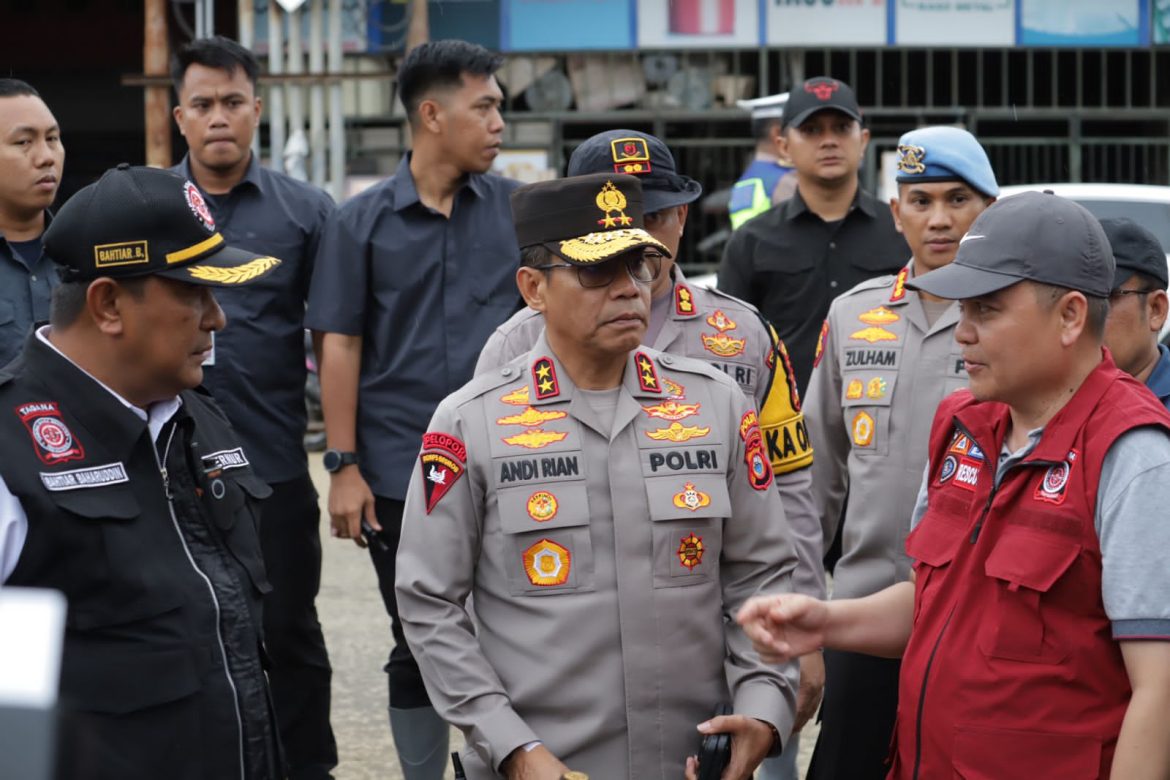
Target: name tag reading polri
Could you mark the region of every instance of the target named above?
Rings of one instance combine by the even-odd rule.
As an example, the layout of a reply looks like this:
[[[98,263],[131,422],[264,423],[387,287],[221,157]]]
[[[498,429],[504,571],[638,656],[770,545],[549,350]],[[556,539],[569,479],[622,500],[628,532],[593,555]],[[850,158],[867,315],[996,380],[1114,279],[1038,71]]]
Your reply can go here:
[[[85,468],[51,473],[41,472],[39,476],[45,488],[50,491],[57,492],[100,487],[107,485],[128,482],[128,478],[123,463],[116,462]]]

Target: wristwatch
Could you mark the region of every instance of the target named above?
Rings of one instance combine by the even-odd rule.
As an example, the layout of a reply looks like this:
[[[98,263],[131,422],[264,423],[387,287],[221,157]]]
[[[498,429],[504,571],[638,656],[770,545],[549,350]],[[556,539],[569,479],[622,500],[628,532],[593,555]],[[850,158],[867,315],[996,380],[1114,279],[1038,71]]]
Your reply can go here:
[[[344,467],[350,465],[358,464],[358,456],[356,452],[345,452],[334,449],[327,449],[324,454],[323,459],[323,464],[326,471],[330,473],[335,473]]]

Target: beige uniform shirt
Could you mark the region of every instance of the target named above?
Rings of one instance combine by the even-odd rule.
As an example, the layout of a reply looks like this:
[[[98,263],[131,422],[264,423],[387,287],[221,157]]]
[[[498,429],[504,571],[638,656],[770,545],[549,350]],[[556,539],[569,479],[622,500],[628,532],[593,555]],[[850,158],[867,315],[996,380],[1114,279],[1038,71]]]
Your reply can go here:
[[[903,287],[909,266],[897,276],[886,276],[863,282],[833,301],[823,328],[805,403],[810,437],[818,453],[813,465],[814,499],[819,509],[826,547],[835,538],[845,507],[842,554],[834,573],[834,598],[865,596],[909,578],[910,564],[903,547],[927,458],[929,432],[935,409],[944,396],[968,383],[954,330],[958,320],[958,306],[954,303],[930,326],[917,293]]]
[[[657,350],[703,360],[733,378],[759,412],[761,431],[800,562],[792,580],[795,591],[819,597],[826,595],[819,515],[812,501],[812,450],[793,375],[783,343],[754,307],[723,292],[690,285],[676,266],[673,271],[675,280],[669,314],[652,346]],[[545,327],[542,315],[525,307],[496,329],[483,348],[476,366],[476,375],[495,369],[530,350]]]
[[[407,496],[395,585],[403,625],[437,712],[467,735],[463,761],[469,779],[495,777],[499,764],[513,749],[537,738],[569,766],[598,778],[679,780],[686,758],[699,750],[698,724],[722,701],[789,734],[795,703],[796,666],[773,667],[763,664],[732,617],[749,595],[788,588],[796,560],[754,412],[731,380],[704,364],[642,348],[628,360],[611,427],[573,384],[541,335],[530,353],[476,379],[441,403],[431,422]]]

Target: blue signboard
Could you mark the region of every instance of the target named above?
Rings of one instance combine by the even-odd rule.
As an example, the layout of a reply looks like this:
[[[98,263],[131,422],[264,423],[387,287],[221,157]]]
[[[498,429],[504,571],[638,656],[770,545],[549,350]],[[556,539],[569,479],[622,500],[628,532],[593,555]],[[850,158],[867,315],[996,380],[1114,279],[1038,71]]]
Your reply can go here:
[[[634,44],[635,13],[632,0],[502,0],[502,48],[506,51],[558,51],[631,49]]]
[[[1024,46],[1097,47],[1138,47],[1150,44],[1150,10],[1148,0],[1023,0],[1019,0],[1017,8],[1017,43]]]

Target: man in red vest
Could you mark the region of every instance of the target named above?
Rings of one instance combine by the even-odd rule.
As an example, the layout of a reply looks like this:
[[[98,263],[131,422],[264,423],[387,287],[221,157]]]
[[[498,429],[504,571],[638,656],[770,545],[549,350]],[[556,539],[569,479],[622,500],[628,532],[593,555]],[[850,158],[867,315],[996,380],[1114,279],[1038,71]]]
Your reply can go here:
[[[1170,569],[1163,559],[1170,544],[1165,512],[1170,493],[1170,418],[1156,398],[1116,366],[1102,343],[1115,262],[1103,229],[1084,208],[1049,193],[1026,193],[997,202],[974,221],[953,262],[907,285],[962,304],[956,332],[971,385],[943,399],[932,423],[927,467],[906,545],[916,576],[868,597],[827,603],[797,595],[761,597],[746,604],[738,617],[765,660],[783,661],[823,646],[903,659],[890,778],[915,778],[1167,778],[1170,772]]]

